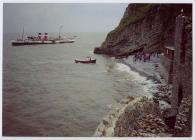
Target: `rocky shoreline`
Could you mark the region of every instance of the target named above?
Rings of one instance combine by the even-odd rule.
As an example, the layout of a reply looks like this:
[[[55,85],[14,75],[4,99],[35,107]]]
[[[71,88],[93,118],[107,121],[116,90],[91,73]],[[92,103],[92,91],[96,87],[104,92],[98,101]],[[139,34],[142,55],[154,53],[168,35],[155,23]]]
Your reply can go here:
[[[116,59],[120,62],[130,67],[131,70],[137,72],[148,79],[153,81],[156,86],[156,91],[150,91],[146,92],[152,95],[152,97],[139,97],[144,99],[140,101],[136,98],[127,101],[126,105],[120,105],[122,110],[115,114],[114,124],[111,128],[109,123],[103,123],[102,129],[97,128],[98,136],[176,136],[192,136],[192,96],[192,42],[191,38],[192,34],[191,30],[192,28],[192,4],[129,4],[125,11],[124,15],[117,27],[109,33],[101,46],[94,49],[94,53],[107,55]],[[106,133],[108,126],[112,129],[112,133]],[[145,107],[149,101],[150,103],[150,108]],[[146,111],[150,109],[150,113]]]
[[[152,98],[150,98],[143,96],[145,97],[132,98],[134,97],[129,97],[121,102],[115,110],[111,111],[107,117],[105,117],[96,130],[94,136],[99,137],[113,137],[111,136],[120,137],[157,137],[162,136],[169,137],[173,135],[169,132],[169,128],[168,127],[164,122],[162,116],[161,118],[160,110],[156,104],[152,101]]]
[[[97,128],[93,136],[104,137],[104,136],[109,137],[113,136],[120,137],[161,137],[184,136],[189,136],[192,134],[188,131],[191,129],[185,129],[188,127],[186,121],[189,115],[191,106],[190,98],[186,99],[186,98],[183,99],[180,111],[181,112],[184,110],[187,111],[183,113],[179,113],[176,120],[176,124],[174,128],[169,127],[166,123],[165,119],[167,114],[166,113],[171,107],[170,101],[171,91],[172,87],[165,84],[162,79],[159,79],[159,76],[152,76],[143,70],[138,70],[134,64],[130,62],[128,64],[127,62],[128,59],[121,59],[120,62],[129,66],[132,70],[137,72],[151,80],[153,80],[156,85],[156,92],[152,92],[152,97],[147,97],[145,96],[141,97],[137,97],[137,98],[129,96],[125,99],[124,99],[118,104],[116,108],[111,111],[102,121]],[[184,113],[186,115],[180,115]]]
[[[153,98],[144,96],[135,98],[135,97],[128,96],[127,98],[122,100],[102,121],[99,125],[95,132],[94,136],[156,136],[160,135],[169,136],[171,135],[164,132],[167,130],[167,128],[166,124],[164,124],[162,119],[160,113],[161,112],[159,106],[153,100]],[[127,63],[124,59],[121,59],[120,62],[126,65],[131,68],[132,71],[138,72],[141,76],[148,77],[147,80],[153,80],[156,84],[154,85],[159,85],[160,81],[156,77],[152,77],[147,74],[136,69],[136,67],[131,65],[131,63]],[[150,129],[150,127],[155,126],[159,125],[157,124],[160,123],[163,125],[153,130]],[[149,120],[155,125],[148,125],[146,121],[148,117],[152,118]],[[140,127],[140,124],[145,124],[144,128]]]

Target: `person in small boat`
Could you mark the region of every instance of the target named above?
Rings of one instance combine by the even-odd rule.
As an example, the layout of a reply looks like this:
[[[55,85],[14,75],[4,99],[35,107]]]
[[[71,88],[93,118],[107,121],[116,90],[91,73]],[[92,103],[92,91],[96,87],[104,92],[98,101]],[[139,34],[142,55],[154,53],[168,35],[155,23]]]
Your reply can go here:
[[[91,57],[89,55],[87,58],[88,61],[91,61]]]

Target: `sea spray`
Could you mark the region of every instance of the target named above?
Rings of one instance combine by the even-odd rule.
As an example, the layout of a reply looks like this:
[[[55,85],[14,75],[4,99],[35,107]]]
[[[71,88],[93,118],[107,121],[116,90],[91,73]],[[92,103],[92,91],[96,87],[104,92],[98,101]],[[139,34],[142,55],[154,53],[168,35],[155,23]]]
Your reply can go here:
[[[126,72],[130,74],[135,82],[141,85],[142,85],[142,87],[144,91],[144,95],[147,96],[152,96],[152,93],[157,91],[157,88],[156,88],[158,84],[154,83],[153,81],[148,79],[145,77],[140,75],[139,73],[132,70],[131,69],[130,67],[122,63],[116,63],[117,67],[117,69],[123,72]]]
[[[146,111],[145,109],[146,105],[148,107],[150,106],[151,108],[151,103],[152,103],[150,98],[143,96],[145,97],[140,97],[134,98],[129,96],[128,98],[123,100],[123,102],[118,103],[118,107],[112,110],[102,121],[97,128],[94,134],[94,136],[98,136],[96,137],[103,136],[109,136],[109,137],[117,135],[115,133],[116,130],[115,130],[118,124],[117,124],[121,117],[125,115],[127,110],[127,108],[130,112],[128,113],[132,113],[136,111],[141,110],[138,112],[142,112]],[[138,116],[136,114],[132,114],[131,119],[131,120],[135,120]]]
[[[131,70],[127,65],[120,63],[116,63],[116,67],[118,71],[129,73],[127,74],[132,75],[133,81],[139,84],[143,87],[143,92],[144,92],[142,97],[136,97],[129,96],[125,99],[121,100],[118,104],[114,106],[105,118],[103,118],[102,122],[99,124],[94,134],[94,136],[115,136],[116,123],[119,121],[120,117],[124,115],[124,111],[128,108],[130,108],[136,110],[139,108],[140,109],[143,111],[145,111],[143,107],[145,103],[150,104],[152,103],[152,92],[156,92],[157,83],[156,85],[152,80],[148,80],[147,78],[142,76],[138,73]],[[137,118],[133,115],[132,118],[133,119]]]

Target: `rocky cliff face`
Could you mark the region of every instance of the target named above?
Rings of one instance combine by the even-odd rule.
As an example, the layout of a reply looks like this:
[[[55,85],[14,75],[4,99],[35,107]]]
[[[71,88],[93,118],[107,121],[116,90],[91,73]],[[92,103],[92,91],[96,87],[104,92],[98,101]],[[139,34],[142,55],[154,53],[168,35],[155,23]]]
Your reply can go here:
[[[124,15],[119,24],[116,28],[107,35],[106,39],[99,48],[95,48],[94,53],[100,54],[104,54],[117,56],[124,55],[130,55],[130,54],[140,50],[144,50],[146,52],[160,51],[163,46],[166,45],[173,46],[174,42],[175,19],[178,14],[183,10],[186,15],[191,16],[192,6],[187,4],[129,4],[125,11]]]

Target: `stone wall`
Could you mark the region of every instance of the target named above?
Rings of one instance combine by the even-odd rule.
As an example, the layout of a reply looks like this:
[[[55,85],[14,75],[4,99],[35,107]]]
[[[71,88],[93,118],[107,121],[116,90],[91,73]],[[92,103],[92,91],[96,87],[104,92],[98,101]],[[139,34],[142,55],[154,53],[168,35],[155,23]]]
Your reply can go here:
[[[173,60],[170,59],[163,55],[160,55],[160,62],[162,66],[162,70],[160,72],[163,77],[164,78],[166,83],[171,84],[173,80],[173,75],[172,71],[173,65]]]
[[[188,97],[182,99],[181,105],[180,106],[178,110],[178,114],[176,118],[175,128],[175,132],[174,136],[180,137],[183,136],[188,137],[192,136],[192,96],[188,96]]]
[[[175,109],[177,110],[181,102],[182,98],[192,95],[192,26],[191,21],[188,17],[184,16],[181,14],[176,18],[176,22],[175,41],[175,47],[174,64],[173,75],[174,73],[173,80],[173,90],[171,102],[173,109]]]

